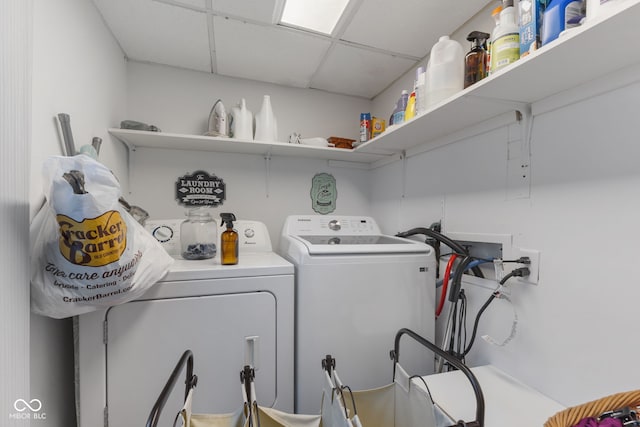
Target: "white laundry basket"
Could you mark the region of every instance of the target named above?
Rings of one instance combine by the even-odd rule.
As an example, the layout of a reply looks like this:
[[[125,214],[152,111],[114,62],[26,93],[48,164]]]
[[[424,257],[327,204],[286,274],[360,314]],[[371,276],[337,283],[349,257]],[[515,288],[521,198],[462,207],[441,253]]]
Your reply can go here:
[[[181,419],[183,427],[437,427],[433,401],[425,382],[423,387],[419,386],[420,376],[409,376],[399,364],[399,346],[401,337],[406,334],[449,362],[466,376],[472,385],[476,398],[476,419],[470,422],[458,421],[451,426],[484,427],[484,398],[476,378],[462,362],[409,329],[401,329],[396,335],[391,357],[393,361],[393,382],[377,389],[354,391],[342,383],[335,369],[335,361],[329,354],[322,362],[325,375],[322,399],[322,413],[318,415],[293,414],[258,405],[254,386],[255,372],[251,366],[245,366],[240,374],[243,402],[234,413],[222,414],[194,414],[190,409],[198,377],[193,372],[193,353],[189,350],[184,352],[157,400],[147,420],[146,427],[156,427],[161,413],[180,375],[186,364],[185,397],[183,408],[176,417],[174,424]]]
[[[419,387],[421,376],[409,376],[399,363],[399,348],[400,338],[404,335],[408,335],[438,355],[446,359],[455,367],[463,372],[473,387],[476,398],[476,420],[470,422],[458,421],[453,426],[484,427],[484,399],[478,382],[469,369],[460,361],[409,329],[401,329],[396,335],[394,349],[391,353],[394,364],[393,382],[385,386],[369,390],[354,391],[343,384],[335,369],[335,361],[329,354],[322,362],[325,377],[323,390],[322,413],[323,427],[436,427],[436,417],[433,400],[426,385],[423,380],[424,387]]]
[[[192,402],[197,382],[197,376],[193,374],[193,355],[190,350],[186,350],[177,364],[156,402],[147,420],[146,427],[156,427],[162,411],[173,389],[182,370],[186,365],[185,396],[184,405],[174,421],[174,426],[178,426],[177,422],[181,420],[183,427],[321,427],[321,415],[306,415],[292,414],[271,408],[258,405],[256,395],[254,382],[255,372],[253,368],[246,365],[240,375],[242,387],[243,404],[234,412],[223,414],[204,414],[192,413]]]

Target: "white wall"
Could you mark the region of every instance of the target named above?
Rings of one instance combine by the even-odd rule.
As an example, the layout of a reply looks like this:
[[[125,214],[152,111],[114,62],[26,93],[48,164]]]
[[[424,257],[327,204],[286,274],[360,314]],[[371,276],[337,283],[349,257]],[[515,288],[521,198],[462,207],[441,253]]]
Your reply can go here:
[[[278,125],[279,140],[285,143],[292,132],[301,133],[303,137],[323,137],[336,136],[356,139],[359,134],[359,114],[370,109],[370,101],[355,97],[332,94],[316,90],[292,88],[242,79],[238,79],[166,66],[128,62],[128,114],[130,119],[156,125],[164,132],[201,135],[207,131],[207,122],[210,110],[217,99],[221,99],[229,112],[242,98],[246,98],[247,108],[255,114],[260,110],[264,95],[270,95],[271,102]]]
[[[534,111],[541,111],[534,119],[531,147],[531,192],[529,198],[510,200],[506,197],[507,167],[507,128],[502,128],[409,158],[404,171],[400,162],[373,171],[372,186],[390,190],[372,192],[374,216],[380,220],[388,234],[443,219],[444,231],[507,234],[513,235],[513,246],[541,250],[540,278],[538,286],[516,285],[511,296],[519,317],[517,337],[506,347],[498,349],[478,339],[467,361],[472,365],[492,363],[565,405],[573,405],[613,393],[637,388],[639,377],[630,367],[635,361],[633,338],[629,333],[637,322],[633,303],[640,295],[635,272],[636,238],[640,233],[637,213],[640,209],[640,199],[636,196],[640,178],[637,160],[640,154],[635,123],[640,106],[640,82],[546,112],[534,106]],[[505,301],[496,301],[483,314],[479,335],[488,334],[499,340],[509,335],[513,313]],[[470,329],[475,314],[491,291],[487,289],[468,285]],[[394,188],[401,188],[404,172],[406,177],[406,194],[403,200]],[[438,321],[442,330],[443,315]]]
[[[178,205],[175,199],[175,183],[178,177],[201,169],[222,178],[226,184],[227,198],[221,206],[215,209],[216,217],[221,212],[233,211],[238,218],[264,221],[269,230],[273,244],[277,246],[280,231],[286,215],[312,213],[310,190],[312,177],[317,173],[330,173],[336,178],[338,195],[336,214],[362,214],[369,211],[367,171],[363,170],[330,166],[326,160],[273,156],[269,166],[261,156],[220,153],[146,149],[139,149],[131,153],[131,189],[130,202],[148,209],[153,219],[184,218],[185,208]],[[286,141],[288,134],[297,130],[305,137],[318,136],[339,136],[356,138],[359,130],[359,112],[369,110],[370,102],[359,98],[330,94],[313,90],[296,89],[162,66],[130,62],[128,68],[128,110],[130,118],[155,125],[165,132],[200,134],[206,132],[208,115],[212,104],[219,96],[229,108],[241,98],[246,98],[249,108],[255,113],[259,110],[263,94],[269,94],[278,123],[280,139]]]
[[[3,231],[0,241],[0,286],[2,294],[0,301],[0,406],[1,425],[9,427],[29,426],[29,420],[16,418],[24,414],[15,410],[14,403],[18,399],[30,400],[38,397],[30,394],[29,379],[29,342],[30,328],[28,283],[29,279],[28,216],[28,171],[31,136],[30,130],[31,112],[30,92],[31,88],[31,61],[30,57],[33,1],[11,0],[0,2],[0,89],[2,93],[0,100],[0,179],[3,185],[0,195],[0,227]]]
[[[127,191],[126,150],[118,143],[113,144],[105,129],[116,125],[124,118],[126,81],[124,56],[91,1],[81,0],[35,1],[33,20],[33,106],[30,198],[32,215],[38,210],[43,196],[41,172],[42,161],[50,155],[62,155],[63,147],[55,119],[58,113],[69,113],[76,149],[91,142],[93,136],[101,137],[103,141],[100,158],[118,177]],[[71,319],[57,320],[31,315],[31,384],[32,396],[41,399],[46,409],[48,426],[68,427],[75,424],[73,385],[73,347]]]

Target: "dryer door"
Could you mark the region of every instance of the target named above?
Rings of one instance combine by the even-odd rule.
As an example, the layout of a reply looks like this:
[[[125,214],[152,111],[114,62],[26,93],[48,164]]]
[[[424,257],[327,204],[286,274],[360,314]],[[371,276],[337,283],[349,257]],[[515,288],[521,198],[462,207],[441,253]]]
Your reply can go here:
[[[191,349],[194,354],[194,372],[199,377],[194,400],[194,413],[231,413],[242,406],[241,387],[239,373],[245,364],[256,365],[256,392],[259,404],[271,407],[276,397],[276,302],[274,296],[267,292],[246,293],[130,302],[110,309],[107,314],[106,373],[108,426],[143,426],[159,394],[184,350]],[[184,397],[183,372],[179,382],[165,408],[159,425],[171,425]]]

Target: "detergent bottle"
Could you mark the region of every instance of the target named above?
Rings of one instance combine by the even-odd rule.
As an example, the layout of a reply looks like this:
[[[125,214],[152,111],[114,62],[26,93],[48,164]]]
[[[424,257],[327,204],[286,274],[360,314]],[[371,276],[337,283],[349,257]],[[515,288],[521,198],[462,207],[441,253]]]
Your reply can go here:
[[[520,58],[520,45],[519,26],[516,19],[516,11],[514,7],[514,0],[503,0],[503,7],[500,13],[499,23],[494,30],[491,46],[491,74],[507,66],[516,61]]]
[[[563,30],[573,27],[578,26],[583,16],[583,2],[579,0],[552,0],[548,5],[543,15],[542,26],[542,46],[556,39]]]
[[[462,90],[464,86],[464,52],[462,46],[457,41],[449,39],[449,36],[441,36],[439,40],[432,48],[426,70],[426,92],[427,108],[430,107]]]
[[[221,265],[234,265],[238,263],[239,245],[238,233],[233,227],[233,221],[237,220],[233,213],[221,213],[222,222],[221,226],[226,225],[226,230],[221,234],[220,255]]]

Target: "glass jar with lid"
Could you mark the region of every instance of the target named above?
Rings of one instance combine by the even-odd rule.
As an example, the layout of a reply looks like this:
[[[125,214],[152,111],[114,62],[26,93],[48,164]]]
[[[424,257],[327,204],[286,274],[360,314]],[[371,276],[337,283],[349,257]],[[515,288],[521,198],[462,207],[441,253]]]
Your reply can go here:
[[[181,225],[180,230],[181,252],[183,258],[189,260],[200,260],[213,258],[216,254],[217,230],[216,223],[211,213],[209,208],[195,208],[187,211],[187,218]]]

